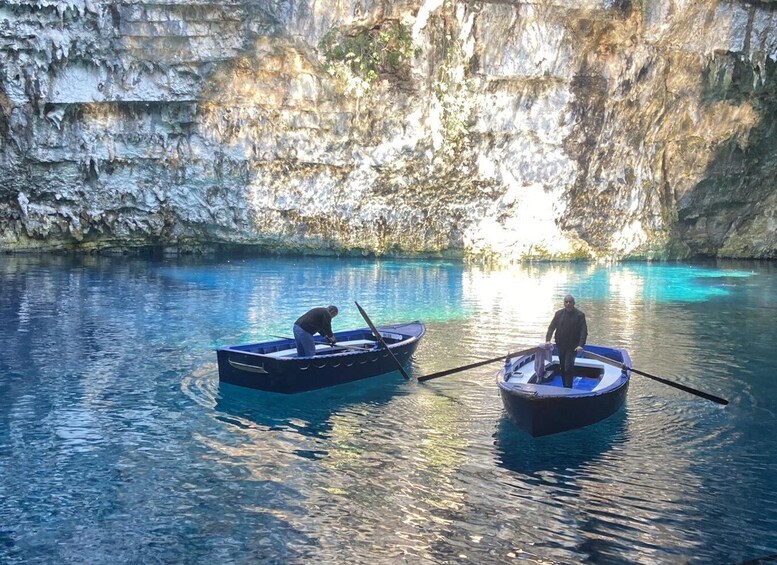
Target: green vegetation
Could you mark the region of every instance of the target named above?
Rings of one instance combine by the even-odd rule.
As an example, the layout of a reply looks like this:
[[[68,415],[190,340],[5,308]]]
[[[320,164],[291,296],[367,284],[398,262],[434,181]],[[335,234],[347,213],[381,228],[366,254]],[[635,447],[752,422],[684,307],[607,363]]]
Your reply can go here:
[[[401,23],[392,21],[384,21],[378,26],[369,29],[363,28],[348,29],[331,28],[320,42],[319,47],[328,64],[330,73],[337,73],[336,64],[343,64],[355,75],[370,83],[383,74],[393,75],[401,78],[409,73],[411,60],[416,51],[409,29]]]

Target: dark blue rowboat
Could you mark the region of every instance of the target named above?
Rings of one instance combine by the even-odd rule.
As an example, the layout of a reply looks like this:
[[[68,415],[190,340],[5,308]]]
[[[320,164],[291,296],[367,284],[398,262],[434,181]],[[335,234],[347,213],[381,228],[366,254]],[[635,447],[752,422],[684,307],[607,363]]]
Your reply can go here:
[[[506,361],[505,367],[498,373],[497,382],[505,409],[511,420],[527,433],[535,437],[557,433],[590,425],[606,418],[616,412],[624,403],[629,384],[630,370],[578,355],[575,361],[575,369],[572,389],[563,387],[557,351],[555,345],[549,357],[538,361],[536,352]],[[584,349],[630,367],[631,361],[627,352],[623,349],[586,345]]]
[[[294,339],[280,339],[273,341],[224,347],[217,350],[219,377],[221,382],[278,393],[297,393],[341,384],[390,372],[398,369],[396,362],[385,348],[379,345],[369,327],[334,333],[337,340],[335,347],[325,343],[317,343],[315,356],[297,357]],[[399,363],[406,366],[425,332],[424,323],[415,321],[408,323],[378,326],[377,329],[386,345]]]

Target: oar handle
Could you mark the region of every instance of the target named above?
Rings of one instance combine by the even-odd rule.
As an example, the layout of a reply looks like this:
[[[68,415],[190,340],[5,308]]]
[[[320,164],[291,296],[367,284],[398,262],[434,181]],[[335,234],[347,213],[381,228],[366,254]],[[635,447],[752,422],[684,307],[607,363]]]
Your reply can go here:
[[[722,405],[728,405],[728,400],[716,396],[661,377],[656,376],[630,367],[625,364],[586,350],[582,353],[587,356],[618,367],[622,368],[664,384],[703,398]]]
[[[339,348],[353,350],[364,351],[368,351],[372,349],[372,346],[366,346],[349,345],[336,343],[330,346],[334,348]]]

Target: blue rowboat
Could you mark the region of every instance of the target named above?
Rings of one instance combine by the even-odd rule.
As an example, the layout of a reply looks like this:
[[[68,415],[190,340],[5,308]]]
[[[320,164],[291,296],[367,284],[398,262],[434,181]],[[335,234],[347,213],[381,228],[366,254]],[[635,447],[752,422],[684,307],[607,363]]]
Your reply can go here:
[[[315,356],[298,357],[294,339],[280,339],[265,342],[230,346],[216,349],[220,382],[267,391],[290,394],[328,387],[375,376],[397,370],[397,361],[404,366],[408,364],[426,330],[423,323],[415,321],[407,323],[380,326],[376,328],[396,361],[384,347],[378,343],[370,328],[335,332],[337,343],[333,347],[327,343],[317,343]]]
[[[624,403],[629,383],[630,371],[622,367],[579,356],[575,360],[575,368],[572,388],[565,388],[562,382],[556,345],[547,357],[538,351],[506,361],[505,365],[497,374],[497,383],[505,409],[510,419],[528,434],[537,437],[579,428],[601,421],[616,412]],[[631,362],[628,353],[622,349],[599,346],[586,345],[584,349],[630,368]]]

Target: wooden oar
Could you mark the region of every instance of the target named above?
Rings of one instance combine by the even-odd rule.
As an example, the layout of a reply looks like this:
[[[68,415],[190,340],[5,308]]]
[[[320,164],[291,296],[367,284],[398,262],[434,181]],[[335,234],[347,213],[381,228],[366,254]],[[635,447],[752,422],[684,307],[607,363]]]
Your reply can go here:
[[[367,323],[379,343],[387,351],[394,361],[402,375],[407,381],[410,378],[398,360],[383,339],[381,335],[370,319],[369,317],[362,307],[355,300],[355,303],[362,316]]]
[[[529,354],[536,350],[537,346],[520,351],[511,353],[490,359],[459,367],[442,371],[419,377],[418,377],[417,381],[422,382],[459,372],[478,367],[498,361],[503,360],[507,357],[518,357]]]
[[[373,348],[370,346],[348,345],[346,344],[337,343],[333,344],[327,344],[334,348],[341,348],[351,350],[364,351],[368,351]],[[315,343],[321,343],[320,341]]]
[[[583,354],[587,356],[615,366],[620,367],[649,378],[664,384],[684,391],[709,400],[722,405],[727,405],[729,402],[725,399],[713,395],[651,374],[630,367],[623,363],[618,362],[611,359],[589,351],[584,350]]]
[[[334,345],[328,344],[333,347],[339,347],[344,349],[348,349],[362,351],[366,351],[372,348],[369,346],[362,346],[339,344],[339,343]],[[296,339],[284,336],[279,336],[270,334],[270,337],[274,337],[280,339],[295,341]],[[323,344],[320,342],[316,341],[317,344]]]

